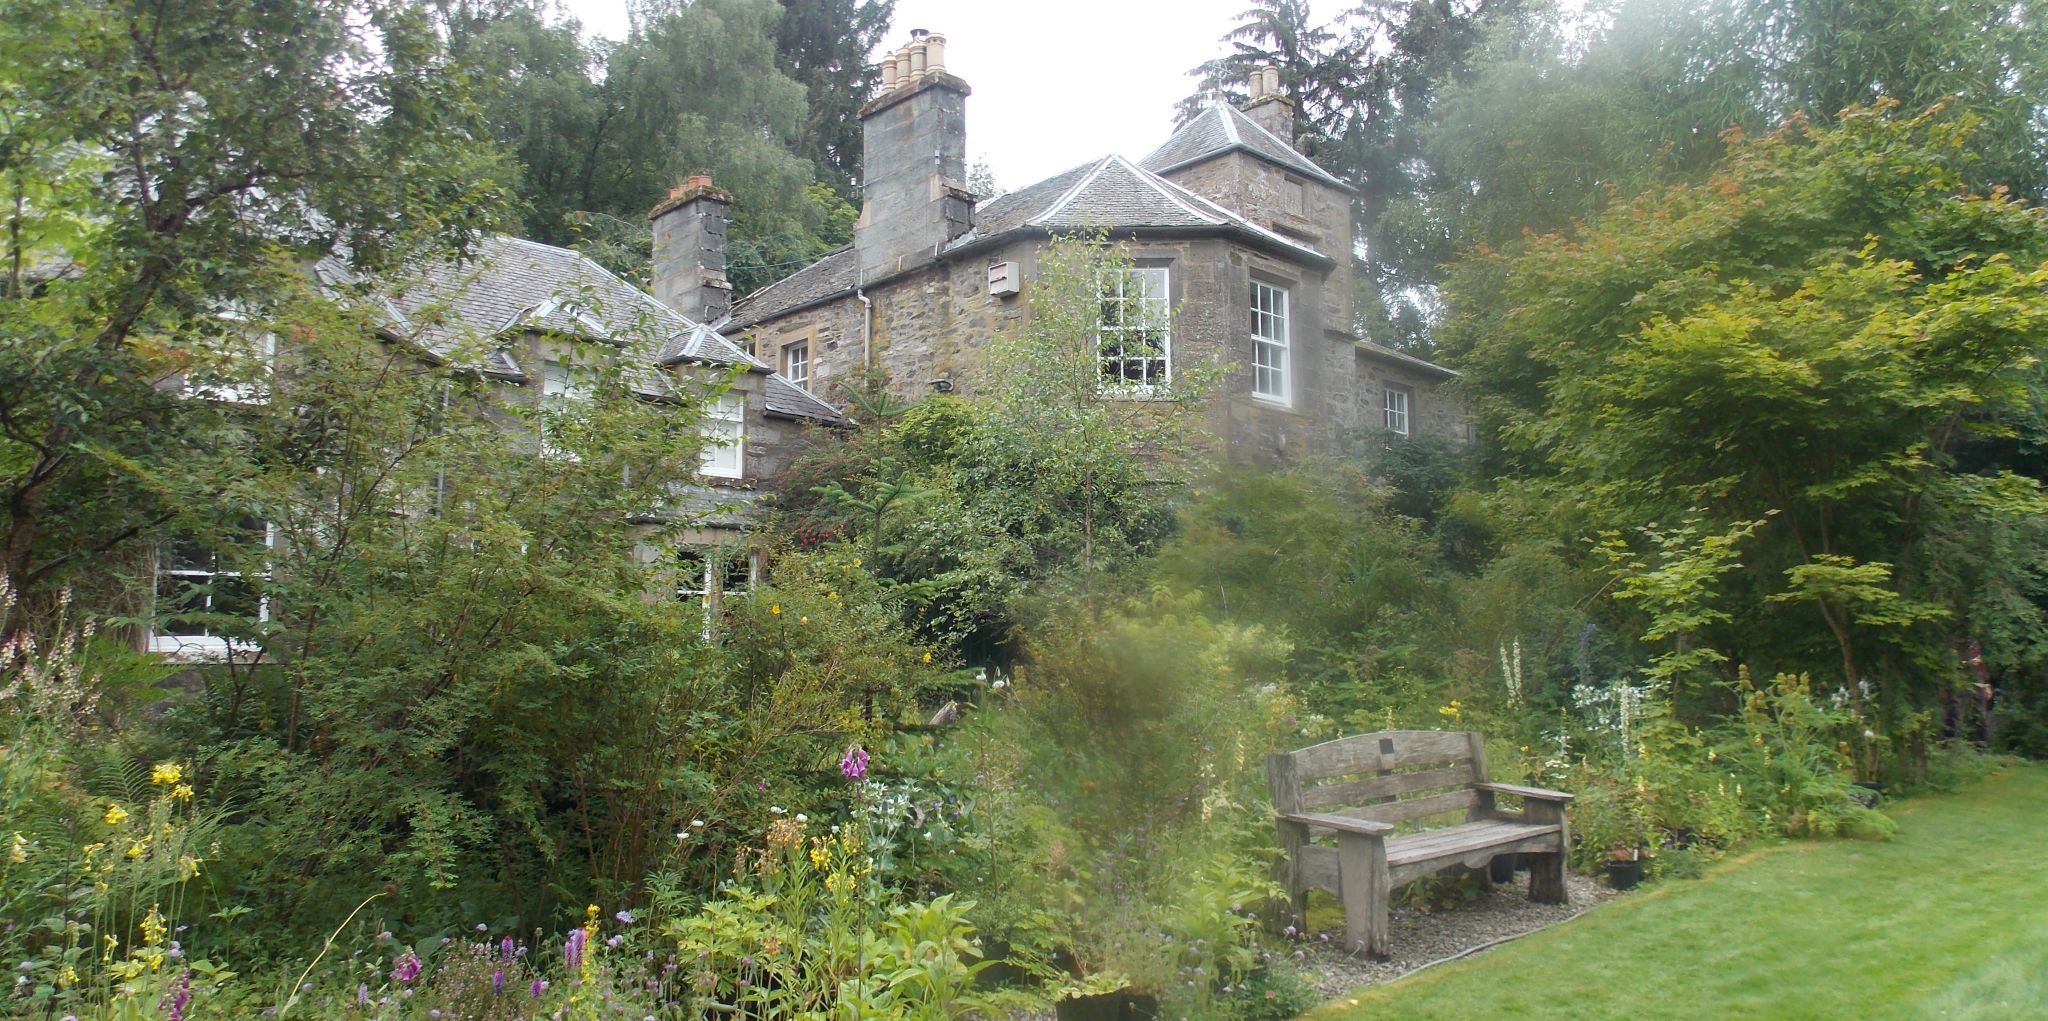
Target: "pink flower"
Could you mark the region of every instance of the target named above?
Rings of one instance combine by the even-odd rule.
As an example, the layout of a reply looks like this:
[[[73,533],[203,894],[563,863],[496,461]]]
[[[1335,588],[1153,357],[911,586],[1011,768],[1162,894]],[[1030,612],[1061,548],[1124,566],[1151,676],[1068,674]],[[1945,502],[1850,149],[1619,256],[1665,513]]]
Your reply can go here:
[[[864,779],[868,773],[869,756],[861,746],[853,746],[848,749],[840,764],[841,772],[851,780],[859,781]]]
[[[392,980],[402,985],[411,983],[420,976],[422,969],[422,963],[415,953],[408,951],[404,956],[396,960],[390,976]]]

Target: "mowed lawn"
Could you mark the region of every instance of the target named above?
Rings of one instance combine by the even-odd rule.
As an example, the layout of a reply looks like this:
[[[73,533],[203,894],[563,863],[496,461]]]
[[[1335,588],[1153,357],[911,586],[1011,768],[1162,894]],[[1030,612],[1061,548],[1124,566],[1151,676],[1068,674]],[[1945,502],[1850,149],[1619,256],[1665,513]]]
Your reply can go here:
[[[1764,849],[1717,866],[1702,881],[1673,880],[1603,905],[1576,920],[1473,958],[1341,998],[1308,1016],[1316,1021],[1377,1019],[1466,1021],[1568,1019],[1791,1019],[2048,1021],[2048,765],[2012,767],[1955,794],[1924,797],[1889,805],[1901,831],[1891,842],[1797,842]]]

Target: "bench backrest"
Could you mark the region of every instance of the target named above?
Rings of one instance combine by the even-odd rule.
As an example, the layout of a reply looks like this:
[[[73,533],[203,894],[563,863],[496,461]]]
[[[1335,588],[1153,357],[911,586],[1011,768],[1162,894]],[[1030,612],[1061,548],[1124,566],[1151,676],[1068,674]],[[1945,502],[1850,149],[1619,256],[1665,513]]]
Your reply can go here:
[[[1454,811],[1469,812],[1487,803],[1472,785],[1489,781],[1482,734],[1476,732],[1390,731],[1345,737],[1269,757],[1268,772],[1275,808],[1281,814],[1330,813],[1392,824]]]

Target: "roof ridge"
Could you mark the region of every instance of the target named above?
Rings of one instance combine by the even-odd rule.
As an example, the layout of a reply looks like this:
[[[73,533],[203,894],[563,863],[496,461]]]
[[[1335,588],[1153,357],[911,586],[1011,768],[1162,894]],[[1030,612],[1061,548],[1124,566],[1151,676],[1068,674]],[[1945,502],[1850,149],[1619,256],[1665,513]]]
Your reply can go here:
[[[1257,121],[1233,107],[1232,111],[1258,132],[1282,147],[1287,152],[1313,165],[1312,161],[1289,141],[1282,139]]]
[[[1073,202],[1101,173],[1109,164],[1117,158],[1114,153],[1100,158],[1082,179],[1070,188],[1051,205],[1023,222],[1027,225],[1041,225]]]
[[[1219,120],[1226,136],[1230,143],[1240,145],[1244,144],[1231,115],[1237,112],[1235,108],[1226,102],[1219,102],[1210,108],[1217,112]]]
[[[1165,198],[1179,206],[1198,218],[1217,224],[1224,224],[1237,217],[1220,207],[1210,203],[1215,210],[1224,214],[1223,218],[1219,218],[1196,208],[1160,185],[1171,183],[1153,173],[1135,165],[1120,155],[1110,157],[1130,171],[1141,181],[1151,187]]]

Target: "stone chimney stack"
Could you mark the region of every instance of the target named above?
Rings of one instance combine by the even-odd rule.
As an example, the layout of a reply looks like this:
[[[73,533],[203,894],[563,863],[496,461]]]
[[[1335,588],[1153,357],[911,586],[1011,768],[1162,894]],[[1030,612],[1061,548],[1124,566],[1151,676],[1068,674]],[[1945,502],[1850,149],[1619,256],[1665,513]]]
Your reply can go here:
[[[1254,72],[1250,80],[1250,98],[1242,108],[1243,112],[1255,122],[1290,145],[1294,144],[1295,105],[1281,88],[1278,68],[1267,66]]]
[[[966,188],[965,99],[971,93],[968,85],[945,69],[945,36],[920,30],[912,30],[910,42],[881,58],[882,93],[862,109],[863,144],[862,209],[854,231],[862,284],[932,260],[939,247],[972,227],[973,198]]]
[[[653,226],[653,290],[656,298],[696,322],[711,323],[723,318],[731,308],[732,287],[727,278],[725,248],[732,195],[716,187],[708,175],[691,175],[648,214]]]

